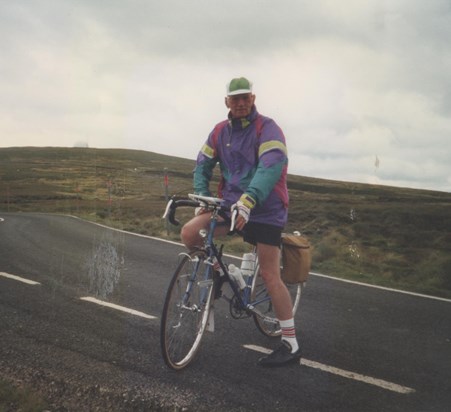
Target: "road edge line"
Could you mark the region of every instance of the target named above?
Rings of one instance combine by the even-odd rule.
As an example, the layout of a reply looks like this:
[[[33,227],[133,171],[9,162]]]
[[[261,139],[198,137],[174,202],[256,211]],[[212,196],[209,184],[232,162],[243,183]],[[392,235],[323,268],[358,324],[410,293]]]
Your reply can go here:
[[[383,389],[402,394],[408,394],[416,392],[415,389],[373,377],[349,371],[306,359],[302,358],[299,365],[302,365],[346,378],[379,387]],[[243,345],[244,348],[266,354],[273,352],[266,348],[256,345]]]
[[[345,279],[343,278],[326,275],[314,272],[309,272],[310,275],[319,277],[326,278],[333,280],[357,285],[372,288],[393,292],[412,296],[424,298],[446,302],[451,304],[451,299],[444,298],[432,295],[421,294],[400,289],[396,289],[362,282]],[[185,246],[182,243],[169,240],[147,235],[140,234],[128,231],[121,229],[110,227],[106,225],[100,223],[89,221],[85,219],[72,215],[65,215],[67,216],[108,229],[131,235],[150,239],[175,245],[183,247]],[[238,256],[228,254],[224,254],[225,257],[240,259],[240,257]]]

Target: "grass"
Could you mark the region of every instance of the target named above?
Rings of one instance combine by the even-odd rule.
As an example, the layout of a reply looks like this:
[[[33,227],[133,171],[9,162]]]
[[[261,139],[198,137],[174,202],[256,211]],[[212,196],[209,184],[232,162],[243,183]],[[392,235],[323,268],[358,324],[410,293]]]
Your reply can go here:
[[[40,395],[28,388],[22,387],[17,387],[11,384],[10,382],[0,379],[0,412],[20,411],[23,412],[41,412],[47,410],[47,403]]]
[[[439,192],[341,182],[290,175],[288,181],[290,196],[290,207],[287,231],[299,230],[308,237],[313,247],[312,270],[333,276],[422,293],[451,298],[451,194]],[[179,240],[179,227],[167,227],[161,217],[166,201],[165,173],[169,178],[168,194],[185,195],[191,191],[194,160],[171,157],[148,152],[127,150],[74,148],[0,148],[0,212],[41,212],[70,214],[132,232]],[[29,388],[17,387],[0,379],[0,412],[20,410],[32,412],[46,410],[45,400]],[[240,253],[248,249],[240,239],[235,237],[227,240],[227,250]],[[192,210],[182,210],[178,217],[183,222],[192,217]]]
[[[290,175],[288,181],[290,196],[289,220],[285,231],[299,230],[308,237],[313,247],[312,270],[334,276],[439,296],[451,298],[451,193],[343,182]],[[66,148],[2,148],[0,152],[0,211],[21,212],[46,212],[70,214],[132,232],[179,240],[179,227],[167,227],[161,217],[166,201],[166,195],[185,195],[192,190],[192,178],[193,160],[171,157],[143,151],[110,149]],[[239,238],[227,239],[227,250],[239,253],[247,249]],[[184,222],[192,216],[192,210],[182,210],[178,218]],[[165,188],[164,179],[166,173],[169,179],[169,186]]]

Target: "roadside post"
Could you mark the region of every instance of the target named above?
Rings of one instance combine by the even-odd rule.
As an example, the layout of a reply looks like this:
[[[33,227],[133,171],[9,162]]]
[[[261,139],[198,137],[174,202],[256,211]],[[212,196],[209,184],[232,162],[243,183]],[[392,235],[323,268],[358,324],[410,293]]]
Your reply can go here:
[[[164,179],[165,197],[165,204],[167,204],[169,200],[168,185],[168,170],[166,166],[164,169]],[[167,235],[169,235],[169,233],[170,229],[168,219],[167,221],[167,218],[165,222]]]

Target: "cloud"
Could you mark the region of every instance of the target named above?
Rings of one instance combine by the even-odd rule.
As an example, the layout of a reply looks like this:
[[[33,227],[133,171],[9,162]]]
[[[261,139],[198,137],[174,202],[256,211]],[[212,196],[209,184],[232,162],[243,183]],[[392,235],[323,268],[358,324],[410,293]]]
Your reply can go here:
[[[223,99],[226,82],[232,77],[244,74],[254,81],[258,109],[278,122],[286,134],[289,149],[291,173],[342,180],[370,182],[450,191],[450,167],[451,51],[448,44],[451,37],[451,4],[444,0],[394,0],[389,2],[348,0],[345,4],[331,0],[274,2],[267,0],[215,2],[210,0],[184,1],[109,1],[73,0],[29,2],[20,0],[0,6],[0,88],[0,146],[51,145],[73,146],[76,141],[88,142],[90,147],[122,147],[147,150],[193,158],[213,126],[226,115]],[[381,165],[375,171],[374,160],[378,155]]]

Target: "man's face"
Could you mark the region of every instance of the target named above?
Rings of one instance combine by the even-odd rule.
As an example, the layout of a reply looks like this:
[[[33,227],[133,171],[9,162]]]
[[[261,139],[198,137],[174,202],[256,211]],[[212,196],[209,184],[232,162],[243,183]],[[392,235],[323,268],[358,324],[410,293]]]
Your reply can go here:
[[[230,96],[225,97],[225,102],[226,106],[230,109],[231,114],[233,118],[242,118],[247,116],[250,114],[255,101],[255,95],[249,93],[245,93],[247,94],[242,94]]]

